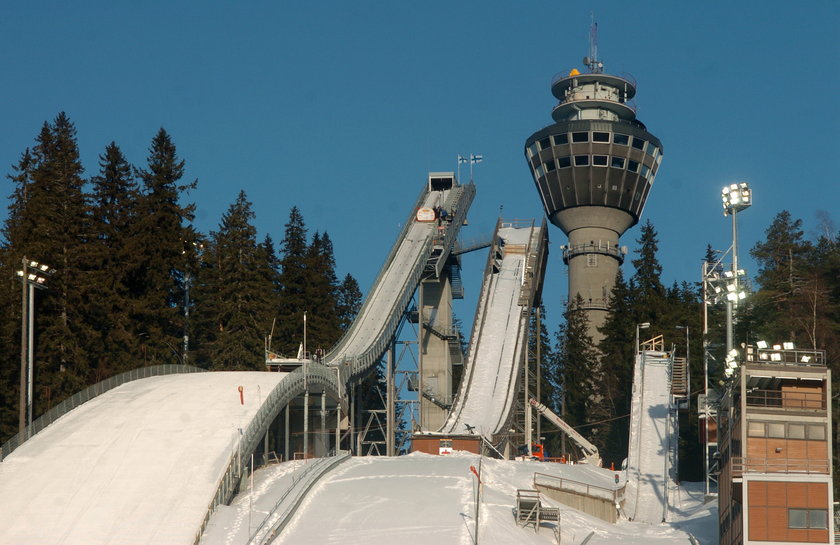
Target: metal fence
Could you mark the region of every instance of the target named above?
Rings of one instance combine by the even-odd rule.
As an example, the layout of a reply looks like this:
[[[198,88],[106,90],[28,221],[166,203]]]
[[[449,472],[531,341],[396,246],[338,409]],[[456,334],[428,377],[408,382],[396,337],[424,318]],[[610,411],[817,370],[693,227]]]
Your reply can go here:
[[[142,367],[114,376],[91,386],[67,398],[36,419],[20,433],[16,434],[0,447],[0,462],[4,459],[27,440],[35,435],[70,411],[82,404],[120,385],[140,379],[163,375],[202,372],[206,370],[191,366],[171,364]]]
[[[285,527],[292,518],[298,507],[309,490],[314,486],[316,482],[333,468],[351,457],[350,453],[346,451],[332,452],[329,457],[325,457],[307,463],[304,469],[300,472],[295,474],[291,485],[274,505],[266,517],[249,539],[248,545],[264,545],[271,542]]]
[[[611,488],[595,485],[557,476],[540,473],[535,473],[533,479],[534,489],[538,485],[575,493],[591,497],[609,500],[616,502],[620,500],[624,494],[624,486],[618,486]]]

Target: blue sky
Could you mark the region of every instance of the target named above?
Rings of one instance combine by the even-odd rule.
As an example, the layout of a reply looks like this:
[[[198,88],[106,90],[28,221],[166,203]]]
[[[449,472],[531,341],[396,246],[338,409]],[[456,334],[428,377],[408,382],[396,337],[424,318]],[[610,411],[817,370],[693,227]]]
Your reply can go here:
[[[791,2],[396,2],[43,2],[6,3],[0,10],[0,52],[5,80],[0,93],[0,164],[7,174],[43,124],[63,109],[76,124],[87,176],[97,173],[97,157],[113,139],[135,165],[143,165],[151,139],[161,125],[170,132],[187,167],[187,178],[200,180],[190,198],[198,204],[196,227],[208,233],[242,188],[254,204],[258,230],[279,240],[291,206],[299,206],[310,230],[327,230],[334,241],[339,274],[352,273],[367,290],[430,171],[455,170],[457,154],[477,153],[486,158],[475,170],[477,193],[464,239],[489,235],[503,205],[503,218],[541,218],[542,209],[522,152],[527,136],[551,122],[551,76],[578,67],[587,51],[590,14],[594,9],[600,31],[599,52],[608,73],[630,73],[638,81],[638,116],[664,144],[663,163],[644,214],[658,229],[665,281],[697,280],[706,243],[725,250],[730,243],[730,224],[720,211],[720,187],[744,179],[754,187],[755,205],[740,216],[742,256],[759,239],[777,211],[788,208],[814,234],[822,210],[839,223],[840,183],[834,163],[840,155],[838,91],[840,87],[840,3],[835,1]],[[567,280],[559,248],[566,238],[554,227],[544,297],[551,323],[560,318]],[[463,274],[469,296],[455,312],[471,316],[485,255],[465,258]],[[640,229],[635,226],[621,240],[632,249]],[[747,259],[744,264],[753,275],[756,267]]]

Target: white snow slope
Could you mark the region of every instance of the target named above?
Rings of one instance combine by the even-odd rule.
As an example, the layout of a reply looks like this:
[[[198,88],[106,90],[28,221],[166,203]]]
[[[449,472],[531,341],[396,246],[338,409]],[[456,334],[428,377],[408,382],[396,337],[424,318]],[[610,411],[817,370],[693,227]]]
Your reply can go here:
[[[153,377],[124,384],[76,408],[18,448],[0,464],[0,544],[74,545],[192,544],[242,428],[246,428],[262,402],[286,373],[215,372]],[[244,404],[240,404],[239,386],[243,387]]]
[[[470,344],[467,377],[462,384],[456,403],[441,431],[448,433],[466,433],[468,424],[486,437],[499,432],[507,419],[516,390],[515,385],[519,372],[524,340],[525,315],[518,303],[526,257],[523,253],[504,252],[499,272],[486,276],[479,311],[476,317],[480,324]],[[505,240],[506,245],[528,245],[533,228],[499,228],[499,237]]]
[[[626,515],[634,521],[658,523],[666,516],[669,491],[675,486],[671,474],[669,451],[676,446],[676,431],[672,425],[671,408],[670,360],[662,352],[643,352],[637,359],[635,367],[627,467]]]
[[[542,497],[544,504],[560,508],[560,522],[543,522],[537,534],[532,526],[525,528],[517,526],[514,517],[516,489],[533,489],[533,474],[539,472],[601,485],[612,480],[613,472],[585,464],[577,465],[495,460],[461,452],[446,456],[434,456],[418,453],[396,458],[374,457],[357,457],[345,462],[323,477],[307,496],[285,530],[273,543],[285,545],[309,544],[420,545],[466,545],[474,543],[476,523],[475,497],[477,481],[469,466],[481,469],[482,484],[479,521],[479,543],[486,545],[527,545],[550,544],[577,545],[589,538],[588,545],[618,543],[634,545],[689,544],[689,531],[704,545],[717,544],[717,517],[715,508],[703,504],[702,485],[693,483],[679,488],[677,505],[673,506],[670,524],[652,525],[624,520],[613,525]],[[243,490],[230,506],[214,514],[201,545],[244,545],[275,502],[289,486],[301,462],[288,462],[260,470],[255,474],[253,490]]]

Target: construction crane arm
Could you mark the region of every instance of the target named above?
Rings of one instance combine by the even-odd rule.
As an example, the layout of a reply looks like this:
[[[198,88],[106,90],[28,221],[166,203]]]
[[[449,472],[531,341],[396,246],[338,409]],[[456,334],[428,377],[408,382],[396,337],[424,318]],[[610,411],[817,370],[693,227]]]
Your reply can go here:
[[[597,447],[584,438],[584,437],[547,407],[533,398],[529,398],[530,405],[555,425],[576,443],[577,443],[584,453],[584,461],[593,465],[600,466],[602,461]]]

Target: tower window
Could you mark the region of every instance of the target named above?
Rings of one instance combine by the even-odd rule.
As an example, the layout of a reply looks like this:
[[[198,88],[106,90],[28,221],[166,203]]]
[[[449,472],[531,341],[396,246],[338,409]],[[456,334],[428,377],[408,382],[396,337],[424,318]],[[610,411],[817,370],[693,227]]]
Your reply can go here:
[[[623,169],[625,166],[625,158],[621,157],[617,157],[613,156],[611,159],[611,163],[610,166],[614,168]]]
[[[548,149],[551,147],[550,143],[549,138],[545,137],[547,138],[542,139],[539,141],[540,149],[543,150]]]
[[[629,136],[624,134],[616,133],[613,136],[613,143],[618,145],[629,146]]]
[[[535,170],[537,177],[543,177],[545,173],[542,165],[538,165]]]
[[[637,173],[639,170],[639,166],[640,166],[638,162],[632,160],[628,160],[628,165],[627,169],[632,172]]]
[[[654,157],[656,157],[656,152],[657,154],[658,149],[655,145],[651,144],[650,143],[647,147],[646,152],[649,156]]]
[[[571,157],[567,156],[564,156],[557,159],[557,167],[560,168],[567,168],[571,166]]]
[[[608,164],[608,156],[604,155],[592,155],[592,162],[593,166],[601,166],[606,167]]]
[[[536,142],[527,148],[528,150],[529,158],[534,156],[537,155],[538,151]]]
[[[564,134],[559,134],[552,137],[554,141],[554,145],[563,145],[568,144],[568,134],[566,133],[562,133]]]
[[[575,143],[584,143],[589,141],[589,132],[572,132],[572,141]]]
[[[637,137],[634,137],[632,141],[632,147],[636,149],[643,150],[644,150],[646,142],[646,141]]]
[[[546,172],[550,172],[555,170],[555,164],[554,160],[549,160],[545,162],[545,168]]]
[[[828,520],[827,515],[827,510],[821,509],[788,509],[789,521],[788,528],[795,528],[826,529]]]
[[[588,166],[589,164],[589,156],[587,155],[576,155],[575,157],[574,155],[574,160],[575,166]]]
[[[826,440],[826,433],[825,426],[821,424],[809,424],[807,428],[808,438],[810,440]]]
[[[645,165],[642,165],[641,170],[642,168],[641,172],[642,176],[647,179],[650,171],[649,167]]]
[[[593,132],[592,137],[593,142],[609,143],[610,139],[610,134],[606,132]]]

